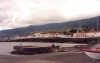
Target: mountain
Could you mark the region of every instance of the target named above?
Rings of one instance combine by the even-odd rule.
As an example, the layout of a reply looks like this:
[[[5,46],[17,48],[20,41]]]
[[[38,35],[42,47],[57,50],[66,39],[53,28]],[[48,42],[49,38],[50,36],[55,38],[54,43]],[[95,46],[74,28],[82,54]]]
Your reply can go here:
[[[19,34],[24,34],[32,32],[45,31],[49,30],[53,30],[57,29],[55,30],[59,29],[70,28],[78,28],[81,24],[81,27],[96,28],[96,17],[93,18],[85,19],[82,20],[72,21],[60,23],[54,23],[43,25],[34,26],[32,25],[27,27],[17,28],[13,29],[5,30],[0,31],[0,36],[9,36]],[[99,24],[100,22],[100,17],[98,17],[99,21]],[[99,25],[100,28],[100,24]]]

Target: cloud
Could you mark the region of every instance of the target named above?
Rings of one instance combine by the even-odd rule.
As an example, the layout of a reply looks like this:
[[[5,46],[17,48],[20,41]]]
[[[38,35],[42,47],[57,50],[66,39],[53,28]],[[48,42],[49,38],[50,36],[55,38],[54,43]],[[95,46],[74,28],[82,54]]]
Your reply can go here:
[[[57,23],[69,21],[74,20],[84,19],[94,17],[100,15],[100,0],[0,0],[0,28],[1,30],[6,29],[10,29],[14,28],[23,27],[31,25],[40,25],[50,23]]]

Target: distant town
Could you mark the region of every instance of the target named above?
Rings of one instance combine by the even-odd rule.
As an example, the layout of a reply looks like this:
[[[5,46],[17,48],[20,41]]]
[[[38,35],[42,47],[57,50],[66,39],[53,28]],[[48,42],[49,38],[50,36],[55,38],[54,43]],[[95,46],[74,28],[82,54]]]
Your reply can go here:
[[[100,37],[100,32],[94,31],[95,30],[84,31],[72,30],[68,32],[62,31],[64,32],[39,32],[33,33],[29,33],[25,35],[18,35],[7,37],[0,37],[0,41],[11,41],[23,39],[27,39],[38,38],[46,38],[44,39],[49,38],[71,38],[69,39],[74,38],[91,38]]]

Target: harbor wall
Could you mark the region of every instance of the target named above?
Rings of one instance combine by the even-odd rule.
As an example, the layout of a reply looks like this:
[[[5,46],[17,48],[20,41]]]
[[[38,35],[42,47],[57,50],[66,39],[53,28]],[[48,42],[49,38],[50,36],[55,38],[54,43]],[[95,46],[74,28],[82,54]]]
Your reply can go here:
[[[31,42],[50,42],[63,43],[67,42],[80,43],[91,43],[89,42],[96,43],[97,42],[97,38],[30,38],[28,39],[24,39],[12,40],[9,42],[28,42],[26,41]]]

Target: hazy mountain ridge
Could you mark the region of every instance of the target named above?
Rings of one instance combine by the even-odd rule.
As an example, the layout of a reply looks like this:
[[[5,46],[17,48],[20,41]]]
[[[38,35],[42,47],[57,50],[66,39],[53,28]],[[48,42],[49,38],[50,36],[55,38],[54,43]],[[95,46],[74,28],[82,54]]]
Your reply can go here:
[[[68,28],[66,27],[71,28],[76,28],[80,26],[81,25],[83,27],[94,28],[95,26],[95,29],[97,25],[96,24],[96,18],[94,17],[95,18],[86,19],[74,21],[65,22],[61,23],[53,23],[44,25],[34,26],[33,25],[26,27],[18,28],[14,29],[4,30],[0,31],[0,36],[4,36],[9,35],[7,36],[11,35],[22,34],[24,34],[32,32],[44,31],[48,30],[59,29]],[[98,18],[99,20],[99,24],[100,22],[100,17]],[[99,25],[100,27],[100,24]]]

